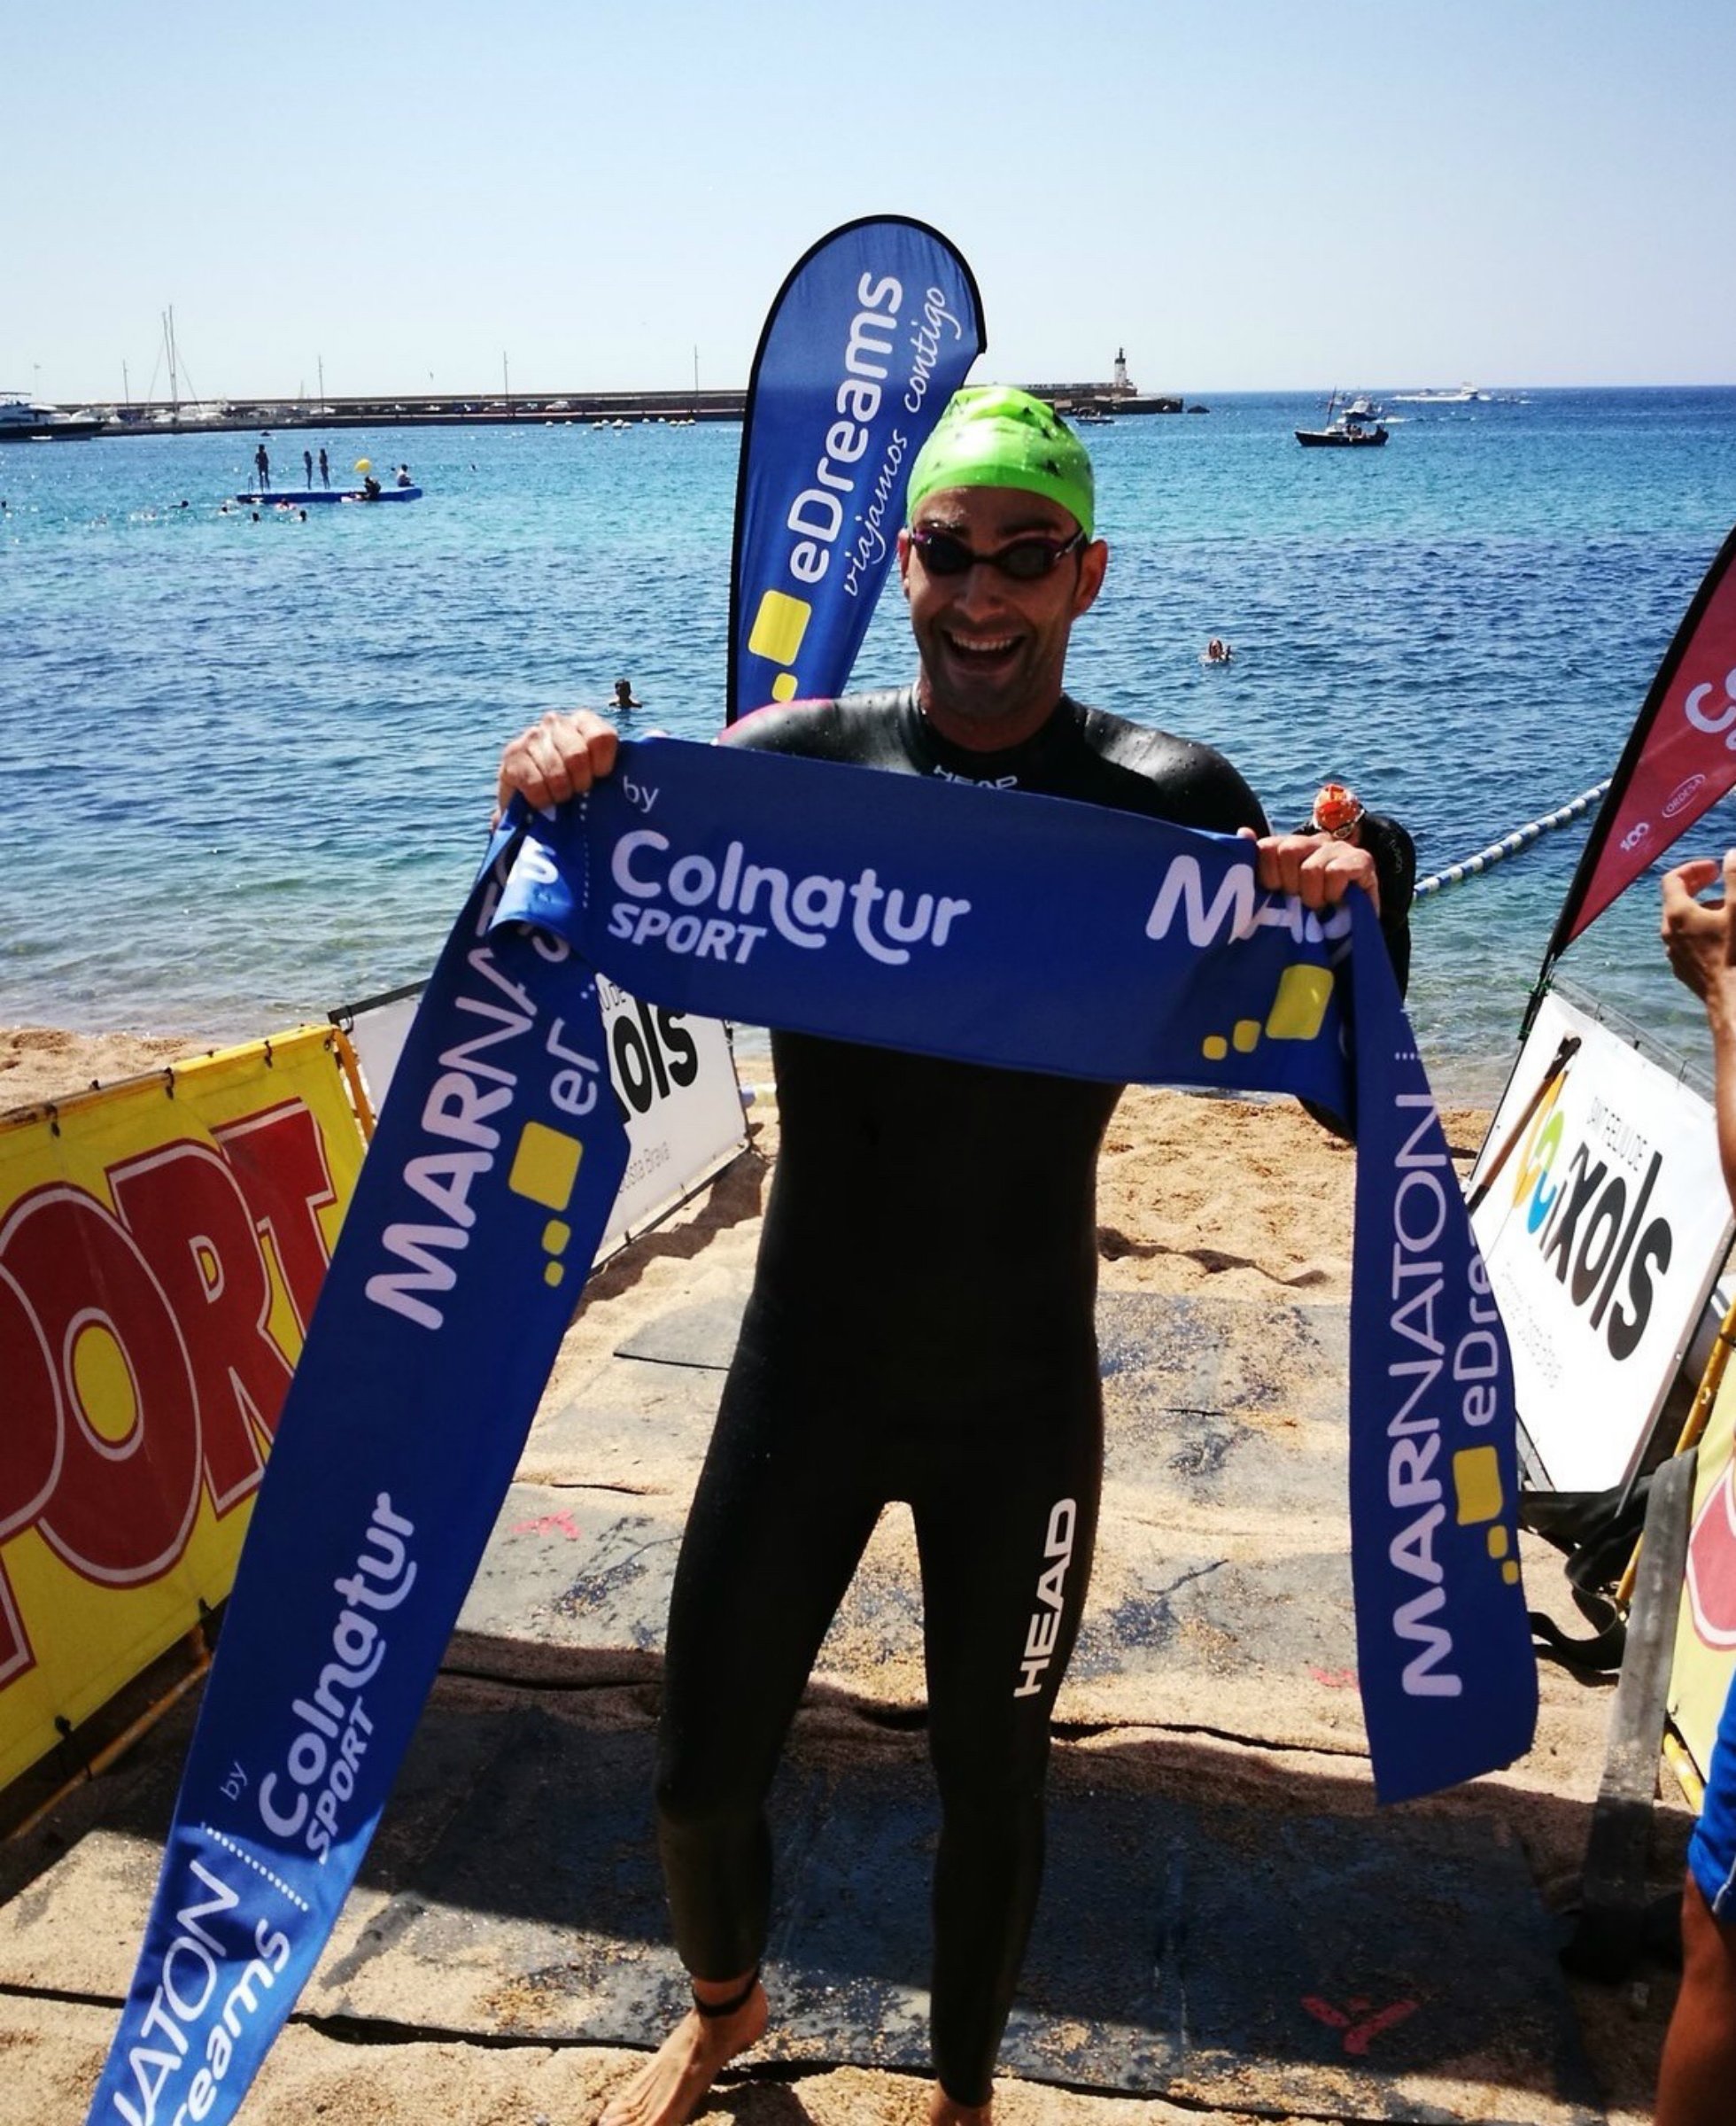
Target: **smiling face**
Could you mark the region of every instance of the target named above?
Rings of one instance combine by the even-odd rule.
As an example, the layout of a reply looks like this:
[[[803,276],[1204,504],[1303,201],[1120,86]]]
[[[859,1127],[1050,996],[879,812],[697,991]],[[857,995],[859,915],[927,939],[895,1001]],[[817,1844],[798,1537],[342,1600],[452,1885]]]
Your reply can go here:
[[[980,563],[959,576],[931,573],[907,531],[899,538],[899,568],[921,663],[917,698],[940,735],[974,751],[1017,745],[1042,726],[1061,695],[1066,654],[1072,625],[1095,601],[1104,577],[1108,548],[1097,540],[1065,556],[1051,571],[1032,582],[1017,581]],[[969,486],[941,490],[923,498],[914,529],[949,534],[979,554],[996,554],[1020,538],[1038,537],[1061,543],[1077,533],[1078,523],[1064,507],[1043,496],[1017,489]]]

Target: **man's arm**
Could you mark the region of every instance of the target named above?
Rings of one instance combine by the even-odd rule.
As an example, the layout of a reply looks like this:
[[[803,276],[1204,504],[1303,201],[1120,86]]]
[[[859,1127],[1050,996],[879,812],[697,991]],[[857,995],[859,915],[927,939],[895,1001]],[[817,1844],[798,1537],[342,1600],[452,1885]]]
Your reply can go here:
[[[1316,830],[1257,837],[1246,827],[1241,833],[1257,842],[1259,881],[1265,888],[1298,895],[1305,906],[1316,910],[1337,905],[1354,886],[1368,891],[1377,915],[1401,997],[1407,987],[1410,961],[1409,913],[1414,879],[1414,847],[1407,832],[1396,823],[1368,816],[1364,821],[1365,839],[1359,844]]]
[[[1704,1004],[1713,1040],[1717,1132],[1721,1163],[1727,1191],[1736,1205],[1736,927],[1732,919],[1736,907],[1736,850],[1727,851],[1721,865],[1709,859],[1692,860],[1667,873],[1662,882],[1662,939],[1673,972]],[[1721,875],[1724,890],[1722,901],[1702,905],[1695,896]]]
[[[1313,817],[1297,833],[1308,835],[1326,834],[1366,849],[1374,858],[1377,886],[1376,906],[1401,997],[1407,993],[1411,958],[1410,919],[1415,888],[1415,847],[1410,834],[1394,819],[1368,811],[1348,786],[1328,781],[1316,795]]]
[[[1369,850],[1323,834],[1313,833],[1256,835],[1252,828],[1242,828],[1243,836],[1256,842],[1258,880],[1263,888],[1296,896],[1312,911],[1338,904],[1352,886],[1360,886],[1380,909],[1380,881],[1374,857]]]
[[[593,711],[582,710],[570,712],[550,711],[508,743],[501,757],[497,780],[497,820],[514,795],[521,795],[538,810],[560,803],[590,788],[593,783],[614,771],[619,738],[615,727]]]
[[[1361,820],[1361,840],[1374,858],[1380,886],[1378,906],[1382,927],[1401,997],[1407,989],[1411,954],[1410,918],[1414,901],[1416,869],[1415,846],[1411,834],[1399,821],[1384,816],[1368,813]]]

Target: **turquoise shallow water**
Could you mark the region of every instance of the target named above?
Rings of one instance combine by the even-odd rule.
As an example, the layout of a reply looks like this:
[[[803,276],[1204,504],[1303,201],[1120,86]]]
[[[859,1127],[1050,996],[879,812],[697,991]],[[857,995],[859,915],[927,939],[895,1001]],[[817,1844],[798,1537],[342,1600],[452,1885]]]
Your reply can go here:
[[[249,1036],[421,976],[461,899],[487,821],[493,761],[504,737],[548,705],[602,701],[624,672],[647,704],[637,725],[707,737],[721,718],[737,427],[515,427],[326,437],[335,464],[409,460],[428,499],[398,509],[321,508],[306,523],[216,513],[251,469],[253,436],[160,436],[0,449],[1,1021]],[[1424,871],[1438,869],[1582,790],[1608,772],[1689,597],[1736,514],[1736,391],[1529,393],[1493,403],[1403,407],[1383,453],[1302,452],[1290,432],[1321,409],[1302,398],[1228,397],[1206,415],[1123,420],[1089,431],[1112,563],[1104,600],[1076,633],[1069,681],[1081,698],[1221,745],[1281,819],[1300,819],[1319,780],[1344,777],[1413,827]],[[1583,839],[1583,823],[1418,909],[1412,1012],[1442,1097],[1487,1099],[1500,1084],[1539,956]],[[1698,1015],[1669,979],[1655,943],[1655,886],[1642,882],[1569,953],[1565,969],[1627,1014],[1699,1051]],[[887,592],[856,670],[859,684],[903,680],[913,664],[900,599]],[[1732,826],[1714,814],[1678,853],[1715,853]],[[1228,670],[1197,661],[1212,632],[1237,645]],[[281,478],[305,440],[286,431],[269,445]]]

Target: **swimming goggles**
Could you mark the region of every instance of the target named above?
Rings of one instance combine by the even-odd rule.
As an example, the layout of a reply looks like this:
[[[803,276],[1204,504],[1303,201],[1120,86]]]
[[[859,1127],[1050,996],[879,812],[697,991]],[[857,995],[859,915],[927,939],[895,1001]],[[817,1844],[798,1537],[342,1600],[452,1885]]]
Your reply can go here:
[[[1035,535],[1019,538],[993,553],[980,553],[952,534],[937,530],[920,528],[911,531],[911,540],[929,575],[944,578],[962,576],[977,564],[988,565],[1015,582],[1027,583],[1040,580],[1053,571],[1066,555],[1088,543],[1082,528],[1064,541]]]

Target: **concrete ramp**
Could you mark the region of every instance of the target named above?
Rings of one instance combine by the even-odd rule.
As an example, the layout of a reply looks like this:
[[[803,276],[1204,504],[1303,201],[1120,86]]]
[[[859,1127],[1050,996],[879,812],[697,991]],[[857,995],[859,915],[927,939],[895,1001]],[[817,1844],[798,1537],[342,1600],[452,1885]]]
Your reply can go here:
[[[1202,1726],[1235,1737],[1360,1755],[1366,1747],[1357,1693],[1345,1466],[1347,1323],[1343,1307],[1120,1293],[1104,1295],[1098,1314],[1107,1430],[1104,1504],[1092,1594],[1058,1716],[1063,1722]],[[681,1527],[739,1325],[746,1284],[727,1293],[674,1307],[641,1325],[585,1383],[582,1395],[539,1422],[461,1621],[460,1660],[472,1637],[514,1648],[515,1673],[555,1654],[566,1680],[630,1680],[655,1672]],[[817,1681],[868,1703],[914,1711],[925,1702],[917,1573],[908,1512],[888,1511],[820,1654]]]
[[[1373,1808],[1356,1700],[1344,1480],[1345,1331],[1343,1309],[1116,1293],[1099,1310],[1110,1441],[1103,1530],[1088,1620],[1059,1711],[1045,1894],[1003,2062],[1007,2074],[1058,2086],[1163,2097],[1187,2109],[1447,2126],[1578,2126],[1597,2117],[1548,1920],[1519,1847],[1498,1824],[1452,1810]],[[670,1571],[739,1315],[739,1292],[674,1306],[577,1379],[570,1399],[539,1421],[379,1835],[298,2012],[347,2032],[574,2046],[650,2043],[684,2004],[685,1982],[669,1944],[651,1826],[652,1730]],[[779,1882],[768,1972],[777,2007],[771,2060],[926,2071],[928,1888],[939,1823],[923,1752],[919,1597],[906,1514],[885,1518],[826,1644],[773,1802]],[[176,1769],[160,1747],[114,1788],[69,1804],[64,1857],[24,1866],[0,1911],[0,1991],[119,2002],[154,1883]]]
[[[1075,1759],[1054,1794],[1047,1888],[1003,2066],[1031,2080],[1175,2098],[1190,2105],[1380,2121],[1572,2122],[1594,2118],[1554,1941],[1518,1849],[1492,1824],[1416,1815],[1346,1817],[1298,1809],[1294,1782],[1275,1787],[1271,1811],[1085,1784],[1124,1768]],[[426,1788],[468,1760],[467,1797],[423,1847],[395,1855],[390,1882],[371,1879],[366,1922],[346,1928],[303,2002],[314,2013],[397,2020],[410,1998],[447,2029],[483,2035],[506,2020],[521,2038],[643,2044],[682,2008],[686,1984],[669,1948],[649,1821],[649,1731],[599,1730],[534,1708],[489,1718],[487,1749],[430,1725],[411,1782]],[[937,1815],[918,1739],[837,1731],[798,1741],[774,1796],[779,1873],[768,1967],[779,2030],[766,2057],[922,2070],[926,2063],[927,1903]]]

